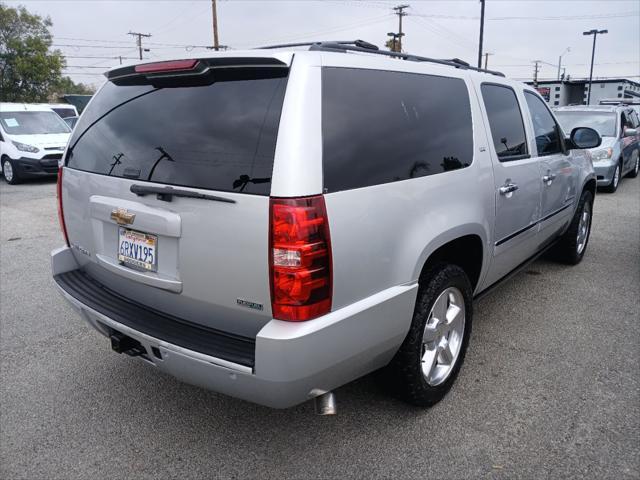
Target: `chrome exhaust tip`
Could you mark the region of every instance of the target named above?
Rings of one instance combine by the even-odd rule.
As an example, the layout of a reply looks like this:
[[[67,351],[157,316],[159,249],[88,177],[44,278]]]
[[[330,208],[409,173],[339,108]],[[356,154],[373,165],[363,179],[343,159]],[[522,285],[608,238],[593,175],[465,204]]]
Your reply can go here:
[[[333,415],[337,414],[337,409],[336,398],[333,392],[326,392],[318,396],[314,397],[314,403],[315,413],[318,415]]]

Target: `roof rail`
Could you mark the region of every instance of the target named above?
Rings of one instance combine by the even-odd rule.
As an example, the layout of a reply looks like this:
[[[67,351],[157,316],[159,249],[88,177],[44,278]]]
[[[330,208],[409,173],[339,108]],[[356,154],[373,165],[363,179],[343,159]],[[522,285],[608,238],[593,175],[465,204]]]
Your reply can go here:
[[[272,49],[292,47],[310,46],[321,45],[324,43],[327,43],[343,45],[352,45],[372,51],[377,51],[380,49],[375,45],[370,43],[363,40],[354,40],[350,41],[343,41],[317,42],[311,42],[293,43],[273,45],[258,47],[258,49]]]
[[[456,58],[447,60],[424,57],[406,53],[381,50],[375,45],[362,40],[355,40],[351,41],[322,41],[314,42],[296,43],[258,47],[261,49],[270,49],[292,47],[308,46],[309,50],[316,51],[341,52],[345,53],[349,51],[359,52],[379,55],[411,61],[432,63],[449,66],[456,68],[486,73],[502,77],[506,76],[501,72],[482,69],[470,66],[468,63]]]

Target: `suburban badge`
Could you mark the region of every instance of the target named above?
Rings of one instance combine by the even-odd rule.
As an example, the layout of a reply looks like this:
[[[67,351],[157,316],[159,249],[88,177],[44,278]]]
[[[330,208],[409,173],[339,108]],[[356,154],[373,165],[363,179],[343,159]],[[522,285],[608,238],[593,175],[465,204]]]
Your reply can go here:
[[[263,304],[257,303],[238,298],[236,303],[240,306],[247,307],[253,309],[262,311],[263,309]]]

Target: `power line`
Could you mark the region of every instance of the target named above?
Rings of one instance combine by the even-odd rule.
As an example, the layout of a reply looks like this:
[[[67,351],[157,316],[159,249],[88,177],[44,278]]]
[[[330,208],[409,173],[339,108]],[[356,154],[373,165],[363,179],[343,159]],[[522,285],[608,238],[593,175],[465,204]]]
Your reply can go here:
[[[640,78],[640,75],[635,74],[631,75],[627,75],[621,74],[622,75],[610,76],[594,77],[593,79],[594,81],[603,80],[617,79],[634,78]],[[537,78],[538,82],[547,81],[557,81],[557,77],[547,77],[543,78]],[[514,80],[525,81],[531,80],[531,77],[510,77]],[[572,81],[584,81],[588,82],[588,78],[572,78]]]
[[[106,70],[113,67],[98,66],[92,65],[69,65],[65,68],[84,68],[101,69]],[[118,60],[118,57],[116,57],[115,60]]]
[[[606,65],[632,64],[636,64],[640,63],[640,61],[635,61],[611,62],[593,63],[597,66]],[[529,67],[531,64],[499,64],[493,66],[498,67],[502,68],[507,67]],[[585,63],[575,63],[573,64],[563,64],[564,67],[573,66],[587,66],[591,64]]]
[[[340,31],[349,30],[354,28],[358,28],[378,23],[387,19],[394,14],[387,13],[385,14],[367,18],[341,26],[317,31],[289,35],[266,39],[260,42],[260,45],[268,44],[273,42],[290,41],[312,37],[316,35],[323,35],[329,33],[335,33]],[[250,44],[242,44],[236,46],[241,47],[256,45],[255,43]]]
[[[126,45],[119,46],[103,45],[94,45],[72,44],[55,44],[54,46],[61,46],[87,48],[124,48]],[[173,44],[153,42],[144,42],[148,45],[157,46],[162,46],[179,48],[194,47],[200,47],[204,48],[208,45],[199,45],[177,44]],[[129,46],[130,42],[122,41],[124,42],[109,40],[94,40],[86,39],[76,38],[72,40],[89,42],[112,43],[123,43]],[[56,39],[65,39],[62,37],[56,37]]]
[[[64,75],[68,76],[69,75],[82,76],[80,75],[93,76],[104,76],[104,74],[103,73],[85,72],[70,72],[66,71],[65,70]]]
[[[475,50],[477,46],[476,42],[470,40],[460,35],[444,26],[437,23],[435,21],[424,18],[419,18],[420,22],[428,23],[430,25],[438,31],[442,35],[448,36],[449,38],[454,40],[454,43],[456,43],[464,48],[471,48]],[[468,45],[468,47],[463,45],[463,44]]]
[[[195,17],[203,14],[209,8],[208,5],[203,9],[196,12],[189,12],[189,10],[181,5],[182,9],[180,13],[172,18],[167,22],[156,28],[152,30],[154,33],[156,35],[170,31],[176,28],[176,24],[177,25],[191,19]],[[186,13],[193,13],[186,18],[185,16]],[[174,25],[169,28],[166,28],[173,23]],[[195,2],[191,2],[191,7]]]
[[[632,11],[630,12],[606,13],[599,14],[583,15],[561,16],[545,16],[541,17],[525,16],[509,16],[488,18],[487,20],[495,21],[512,20],[547,20],[551,21],[572,20],[598,19],[617,18],[623,18],[640,15],[640,11]]]
[[[422,18],[417,18],[412,15],[407,18],[417,24],[419,23],[421,27],[443,39],[449,42],[454,45],[467,50],[471,50],[475,52],[477,46],[465,45],[463,44],[447,33],[447,31],[441,30],[442,27],[434,23],[433,25],[427,23],[426,24],[427,20]]]
[[[126,47],[124,46],[114,46],[92,45],[85,45],[63,44],[53,44],[50,46],[55,47],[63,47],[84,48],[103,48],[118,49],[122,49]]]
[[[66,58],[83,59],[111,59],[116,60],[120,58],[125,59],[136,59],[136,57],[113,56],[84,56],[66,55],[62,55]]]
[[[601,14],[562,16],[515,16],[491,17],[484,19],[487,21],[525,20],[554,21],[596,19],[621,18],[626,18],[632,16],[639,16],[640,12],[636,11],[632,11],[630,12],[606,13]],[[438,14],[425,14],[420,13],[411,15],[426,18],[432,18],[448,20],[478,20],[482,17],[474,16],[440,15]]]

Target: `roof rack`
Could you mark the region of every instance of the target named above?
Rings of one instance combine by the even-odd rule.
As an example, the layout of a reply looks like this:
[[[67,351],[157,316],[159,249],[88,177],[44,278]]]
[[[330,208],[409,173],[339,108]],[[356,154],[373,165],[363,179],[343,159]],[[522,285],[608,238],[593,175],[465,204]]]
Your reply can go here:
[[[501,72],[482,69],[470,66],[468,63],[456,58],[452,59],[436,59],[404,53],[381,50],[374,44],[361,40],[354,40],[352,41],[332,41],[296,43],[258,47],[261,49],[269,49],[308,46],[311,51],[345,52],[350,51],[374,54],[411,61],[432,63],[449,66],[456,68],[486,73],[502,77],[506,76]]]
[[[290,43],[284,44],[273,45],[258,47],[258,49],[272,49],[292,47],[310,46],[314,46],[326,44],[348,45],[352,45],[372,51],[379,51],[379,48],[375,45],[370,43],[363,40],[354,40],[352,41],[343,41],[315,42]]]

